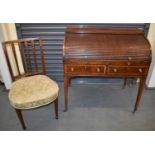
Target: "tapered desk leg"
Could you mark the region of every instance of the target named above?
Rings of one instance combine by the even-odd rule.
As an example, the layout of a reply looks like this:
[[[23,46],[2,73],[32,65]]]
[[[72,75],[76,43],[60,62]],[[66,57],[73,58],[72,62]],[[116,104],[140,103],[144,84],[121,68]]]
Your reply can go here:
[[[142,77],[144,78],[140,78],[140,81],[138,91],[136,102],[134,108],[133,113],[137,111],[140,101],[145,85],[145,82],[146,78]]]
[[[64,111],[65,113],[68,109],[68,89],[69,77],[68,76],[64,76],[64,92],[65,106]]]

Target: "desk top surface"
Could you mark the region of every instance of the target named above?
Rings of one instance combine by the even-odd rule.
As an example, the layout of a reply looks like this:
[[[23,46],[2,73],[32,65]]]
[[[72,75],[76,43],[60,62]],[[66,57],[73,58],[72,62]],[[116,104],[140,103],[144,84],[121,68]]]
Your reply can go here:
[[[117,58],[124,59],[122,58],[128,56],[145,57],[150,57],[151,52],[151,48],[149,43],[147,39],[146,39],[142,30],[134,28],[109,28],[88,28],[72,27],[68,27],[66,30],[64,43],[63,52],[63,57],[66,58],[85,58],[83,57],[92,58],[97,58],[95,57],[109,59],[113,58]]]

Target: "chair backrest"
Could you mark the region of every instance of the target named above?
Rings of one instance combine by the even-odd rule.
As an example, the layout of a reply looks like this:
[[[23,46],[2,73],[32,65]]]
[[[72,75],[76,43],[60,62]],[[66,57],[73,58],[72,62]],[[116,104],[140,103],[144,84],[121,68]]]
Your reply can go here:
[[[7,41],[2,43],[8,66],[12,80],[14,81],[22,77],[40,74],[46,74],[45,65],[44,55],[43,53],[42,40],[39,38],[24,38],[26,39],[21,39],[17,40]]]

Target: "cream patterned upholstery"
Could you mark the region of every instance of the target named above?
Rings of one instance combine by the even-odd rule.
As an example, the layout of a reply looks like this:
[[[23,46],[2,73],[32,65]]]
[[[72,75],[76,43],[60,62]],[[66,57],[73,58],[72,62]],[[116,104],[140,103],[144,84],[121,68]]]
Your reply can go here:
[[[12,106],[17,109],[29,109],[39,107],[50,103],[54,101],[58,96],[58,90],[59,90],[58,86],[56,82],[52,80],[48,77],[44,75],[34,75],[36,76],[25,77],[14,82],[13,83],[9,93],[9,99]]]

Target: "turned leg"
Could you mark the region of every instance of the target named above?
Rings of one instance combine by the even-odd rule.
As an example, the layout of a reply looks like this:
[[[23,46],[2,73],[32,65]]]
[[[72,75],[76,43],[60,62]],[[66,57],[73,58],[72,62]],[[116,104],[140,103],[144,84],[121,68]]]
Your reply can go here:
[[[58,96],[57,98],[54,102],[55,115],[55,118],[58,119]]]
[[[124,77],[124,81],[122,89],[123,88],[125,88],[127,84],[127,77]]]
[[[68,109],[68,91],[69,77],[68,76],[64,76],[64,95],[65,103],[65,107],[64,111],[65,113]]]
[[[134,108],[133,113],[137,111],[140,101],[145,85],[145,82],[146,78],[140,78],[140,81],[138,91],[136,102]]]
[[[16,112],[21,124],[22,127],[25,131],[26,128],[22,114],[21,110],[19,109],[15,109]]]

